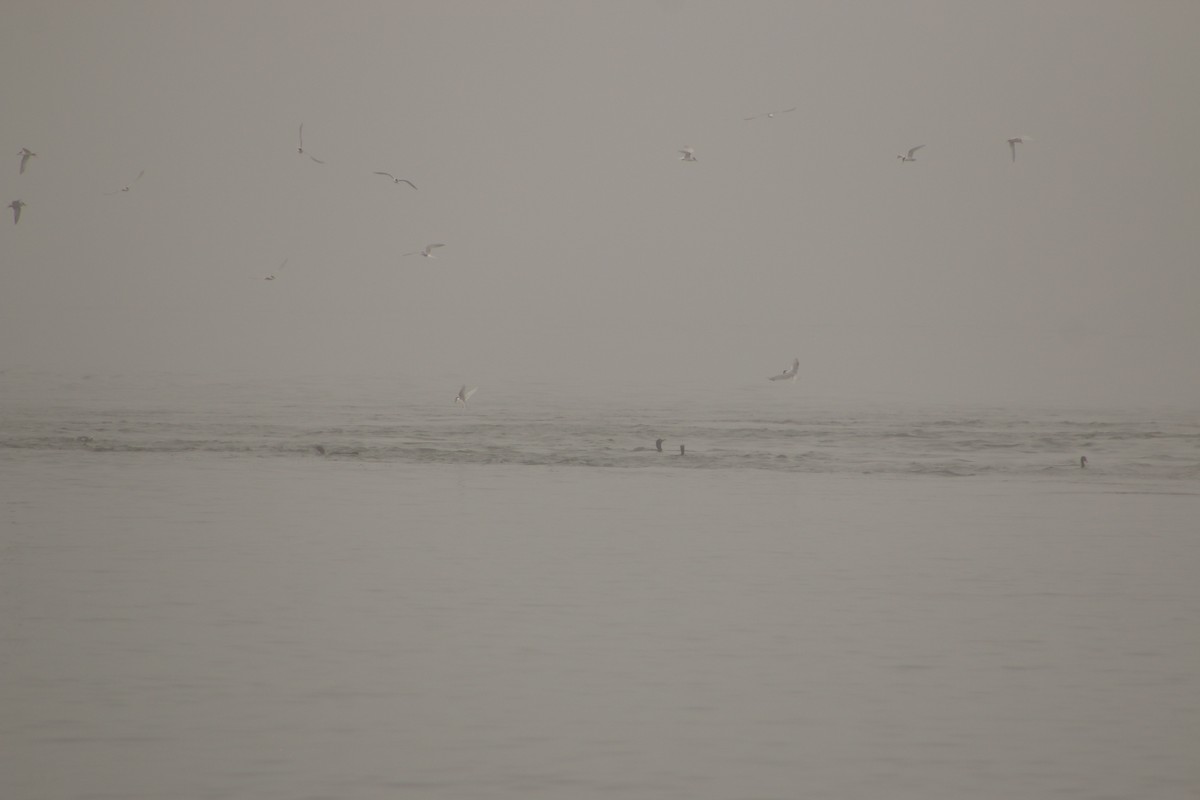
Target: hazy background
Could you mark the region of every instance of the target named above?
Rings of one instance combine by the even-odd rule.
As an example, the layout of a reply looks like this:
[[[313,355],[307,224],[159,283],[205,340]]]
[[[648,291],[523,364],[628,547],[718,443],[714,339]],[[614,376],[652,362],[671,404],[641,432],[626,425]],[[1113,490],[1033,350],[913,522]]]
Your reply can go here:
[[[1120,404],[1200,402],[1200,270],[1200,101],[1199,3],[1084,2],[468,3],[426,2],[8,3],[0,33],[0,200],[28,202],[19,226],[0,220],[0,368],[105,374],[155,370],[270,375],[396,375],[416,385],[562,382],[589,388],[674,382],[682,389],[759,381],[799,357],[806,392],[830,395]],[[399,255],[444,241],[437,261]],[[419,192],[371,174],[377,169],[412,179]],[[1031,135],[1013,164],[1004,139]],[[924,142],[916,163],[900,164],[894,154]],[[800,110],[770,120],[742,118],[794,105]],[[19,148],[40,154],[18,177]],[[295,153],[301,121],[307,150],[325,166]],[[682,146],[695,146],[698,164],[677,161]],[[108,197],[143,170],[130,193]],[[287,256],[278,281],[262,281]]]

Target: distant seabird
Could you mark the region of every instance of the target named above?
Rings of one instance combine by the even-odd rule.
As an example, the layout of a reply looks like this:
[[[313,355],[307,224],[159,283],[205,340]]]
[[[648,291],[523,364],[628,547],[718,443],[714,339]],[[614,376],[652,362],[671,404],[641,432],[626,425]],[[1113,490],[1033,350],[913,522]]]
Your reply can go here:
[[[405,183],[411,186],[414,190],[418,188],[409,180],[401,178],[398,178],[387,172],[376,171],[372,174],[387,176],[393,180],[394,184]]]
[[[764,117],[769,118],[773,118],[778,114],[788,113],[797,110],[796,106],[791,108],[777,111],[768,112],[744,118],[745,121],[748,121]]]
[[[280,272],[286,265],[289,258],[285,257],[275,272],[272,273],[265,277],[264,280],[271,281],[276,280],[276,272]]]
[[[303,123],[301,122],[299,130],[299,144],[297,150],[298,155],[304,155],[305,151],[303,147]],[[312,161],[319,164],[325,164],[326,162],[313,156],[310,154],[309,156]]]
[[[1016,145],[1025,143],[1032,140],[1032,138],[1027,136],[1020,136],[1007,139],[1007,142],[1010,147],[1013,162],[1015,162],[1016,156]]]
[[[680,160],[695,162],[697,160],[694,154],[694,148],[687,146],[677,152],[681,152]]]
[[[790,380],[795,381],[798,375],[799,362],[798,358],[794,358],[791,369],[783,371],[781,374],[769,377],[770,381]]]
[[[143,168],[139,173],[135,180],[118,191],[104,193],[107,195],[115,195],[121,193],[126,193],[130,191],[133,184],[140,180],[140,178],[144,175],[145,171]]]
[[[679,454],[682,456],[685,455],[685,447],[682,443],[680,446],[680,450]]]
[[[656,449],[659,453],[663,451],[662,445],[665,440],[659,437],[656,441]]]
[[[1087,468],[1088,460],[1086,456],[1080,456],[1080,468]]]
[[[30,158],[38,156],[28,148],[22,148],[19,154],[21,158],[19,169],[19,174],[23,174],[26,168],[26,166]]]
[[[11,202],[8,207],[13,209],[14,224],[18,223],[21,215],[21,208],[28,205],[19,199]]]
[[[426,246],[423,250],[402,254],[402,257],[414,255],[420,255],[427,258],[436,258],[432,254],[433,249],[446,246],[441,243],[434,243]]]
[[[896,156],[903,162],[915,161],[916,159],[914,155],[916,151],[924,147],[926,145],[919,145],[908,150],[907,155],[899,154]]]
[[[465,383],[461,388],[455,399],[456,404],[460,402],[466,407],[468,399],[477,391],[478,387],[473,387],[468,389]]]

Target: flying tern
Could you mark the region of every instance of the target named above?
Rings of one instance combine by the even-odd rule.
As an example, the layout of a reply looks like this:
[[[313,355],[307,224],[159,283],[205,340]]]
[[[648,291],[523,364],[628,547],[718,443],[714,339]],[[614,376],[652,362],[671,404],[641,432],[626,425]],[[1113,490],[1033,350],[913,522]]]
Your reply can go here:
[[[420,255],[427,258],[432,258],[436,257],[432,253],[433,249],[446,246],[441,243],[434,243],[426,246],[423,250],[402,254],[402,256]]]
[[[395,184],[406,183],[414,189],[418,188],[409,180],[402,178],[398,178],[387,172],[376,171],[372,174],[386,176],[392,179]]]
[[[799,361],[797,357],[793,361],[791,369],[783,371],[781,374],[769,377],[770,381],[790,380],[794,381],[797,379],[799,366]]]
[[[466,407],[468,399],[473,396],[473,394],[477,392],[478,387],[473,387],[469,389],[464,383],[461,388],[455,399],[456,404],[460,402]]]
[[[908,150],[907,155],[899,154],[896,156],[903,162],[916,161],[915,152],[926,145],[918,145]]]
[[[276,279],[276,273],[281,272],[284,267],[286,266],[288,259],[286,256],[276,270],[263,279],[267,281],[272,281]]]
[[[129,192],[131,190],[131,186],[138,181],[144,175],[145,171],[143,168],[139,173],[135,180],[129,184],[117,191],[111,192],[106,192],[105,195],[115,195],[121,193]]]
[[[28,204],[18,199],[11,202],[8,207],[13,209],[14,224],[17,224],[21,215],[21,209]]]
[[[681,152],[680,160],[691,162],[695,162],[697,160],[694,154],[694,150],[691,146],[687,146],[677,152]]]
[[[26,168],[26,166],[30,158],[38,156],[37,154],[27,148],[22,148],[18,155],[20,155],[20,159],[19,174],[23,174]]]
[[[1010,149],[1013,163],[1015,162],[1016,156],[1016,145],[1032,141],[1032,138],[1027,136],[1020,136],[1006,139]]]

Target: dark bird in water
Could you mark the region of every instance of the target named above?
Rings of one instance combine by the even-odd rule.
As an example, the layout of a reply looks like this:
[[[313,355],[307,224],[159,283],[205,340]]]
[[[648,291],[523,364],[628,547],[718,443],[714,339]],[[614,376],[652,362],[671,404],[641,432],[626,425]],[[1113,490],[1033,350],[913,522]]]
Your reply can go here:
[[[323,445],[317,444],[319,445],[314,445],[313,450],[318,454],[323,456],[326,455],[326,450]]]
[[[662,445],[665,440],[659,437],[656,441],[656,449],[659,453],[663,451]]]
[[[1080,456],[1080,468],[1087,468],[1088,460],[1086,456]]]
[[[685,455],[685,447],[682,443],[680,446],[680,453],[678,453],[682,456]]]

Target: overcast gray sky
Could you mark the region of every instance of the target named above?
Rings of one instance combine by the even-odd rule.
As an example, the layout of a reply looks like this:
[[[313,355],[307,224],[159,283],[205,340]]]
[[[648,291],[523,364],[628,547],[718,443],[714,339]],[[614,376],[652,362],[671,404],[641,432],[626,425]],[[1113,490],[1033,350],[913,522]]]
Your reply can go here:
[[[1113,403],[1200,403],[1200,98],[1199,2],[1049,2],[462,2],[10,3],[0,35],[0,200],[27,202],[19,226],[0,219],[0,367],[105,373],[151,371],[401,375],[412,381],[524,382],[733,386],[762,380],[799,357],[805,390],[835,396],[1064,402],[1080,396]],[[435,261],[399,254],[444,241]],[[419,192],[371,174],[377,169],[412,179]],[[1011,163],[1006,137],[1033,136]],[[17,152],[25,146],[39,154],[19,176]],[[794,106],[797,112],[745,122],[748,115]],[[307,149],[323,166],[295,153],[301,121]],[[915,164],[894,155],[923,142]],[[682,146],[696,147],[696,164],[677,160]],[[261,280],[288,257],[277,281]]]

